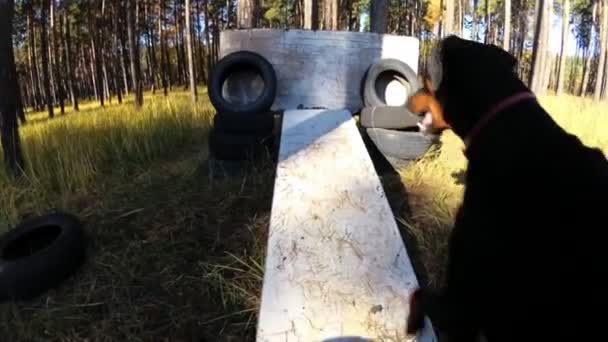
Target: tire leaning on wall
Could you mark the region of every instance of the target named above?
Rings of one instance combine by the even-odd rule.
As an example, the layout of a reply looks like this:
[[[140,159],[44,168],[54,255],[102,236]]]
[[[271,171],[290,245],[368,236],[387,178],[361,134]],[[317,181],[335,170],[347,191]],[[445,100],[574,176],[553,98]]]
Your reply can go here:
[[[218,112],[230,118],[229,120],[237,124],[244,116],[259,115],[268,115],[270,109],[275,99],[277,88],[277,80],[274,68],[265,58],[256,53],[248,51],[238,51],[227,55],[220,60],[214,67],[210,76],[208,88],[208,94],[211,102]],[[253,70],[261,77],[264,83],[264,88],[261,95],[252,102],[242,104],[232,103],[225,98],[223,92],[223,85],[232,73],[246,70]]]
[[[363,102],[366,107],[375,107],[386,106],[388,105],[380,96],[377,91],[376,86],[381,75],[387,72],[394,74],[406,90],[408,93],[406,97],[408,97],[419,89],[420,86],[416,72],[412,68],[402,61],[395,59],[382,59],[372,64],[366,72],[362,84],[362,90]]]

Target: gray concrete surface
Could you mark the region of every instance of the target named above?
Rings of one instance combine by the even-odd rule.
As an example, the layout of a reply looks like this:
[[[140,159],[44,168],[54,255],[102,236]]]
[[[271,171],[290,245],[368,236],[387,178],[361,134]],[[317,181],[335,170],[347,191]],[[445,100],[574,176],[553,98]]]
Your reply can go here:
[[[345,108],[352,112],[357,111],[363,106],[360,89],[364,73],[373,62],[383,58],[395,58],[407,63],[416,73],[418,68],[419,40],[413,37],[354,32],[259,29],[231,30],[220,32],[220,57],[236,51],[245,50],[259,53],[271,62],[277,74],[278,82],[277,96],[272,110],[296,109],[301,105],[305,107],[323,107],[331,109]],[[225,92],[236,101],[235,97],[241,97],[248,92],[247,88],[260,87],[259,81],[243,81],[243,77],[234,77],[242,82],[234,86],[229,79]]]

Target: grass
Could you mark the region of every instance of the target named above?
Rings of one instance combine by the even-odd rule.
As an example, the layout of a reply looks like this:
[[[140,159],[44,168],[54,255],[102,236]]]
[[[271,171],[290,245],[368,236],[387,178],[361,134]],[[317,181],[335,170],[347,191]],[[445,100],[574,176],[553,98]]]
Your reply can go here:
[[[109,105],[102,109],[91,103],[82,105],[79,113],[70,112],[51,121],[42,113],[31,114],[21,132],[27,163],[27,176],[15,184],[0,172],[0,231],[12,226],[24,217],[59,209],[75,213],[84,221],[91,242],[89,257],[82,271],[59,287],[30,302],[0,304],[0,336],[7,341],[57,340],[62,341],[236,341],[253,340],[263,274],[264,256],[274,171],[272,163],[256,165],[243,177],[225,181],[212,181],[208,178],[206,137],[213,112],[206,99],[193,108],[186,93],[172,93],[169,97],[147,94],[144,108],[137,113],[131,104]],[[467,164],[461,153],[462,143],[448,131],[442,138],[443,146],[399,172],[407,191],[411,212],[395,207],[395,215],[404,233],[415,240],[430,284],[441,283],[447,238],[464,187],[459,183]],[[542,103],[566,129],[580,136],[585,143],[608,150],[608,121],[608,107],[573,97],[545,97]]]

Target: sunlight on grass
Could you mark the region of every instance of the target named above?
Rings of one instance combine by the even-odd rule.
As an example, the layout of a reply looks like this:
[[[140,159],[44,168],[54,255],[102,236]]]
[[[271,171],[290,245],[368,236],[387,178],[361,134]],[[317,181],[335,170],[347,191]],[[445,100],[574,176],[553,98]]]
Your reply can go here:
[[[0,222],[15,223],[22,213],[35,213],[51,208],[60,208],[71,197],[93,191],[101,175],[116,174],[126,174],[139,167],[145,167],[153,160],[179,154],[181,149],[194,148],[206,151],[206,135],[212,115],[212,108],[204,96],[198,106],[192,107],[188,93],[173,93],[166,98],[160,94],[155,95],[147,94],[143,108],[139,111],[135,110],[130,97],[123,105],[118,105],[116,100],[102,108],[96,103],[83,103],[78,113],[67,110],[65,115],[60,115],[57,110],[55,119],[48,121],[46,113],[28,114],[29,123],[21,128],[22,143],[26,161],[26,177],[16,184],[8,179],[4,170],[0,171]]]

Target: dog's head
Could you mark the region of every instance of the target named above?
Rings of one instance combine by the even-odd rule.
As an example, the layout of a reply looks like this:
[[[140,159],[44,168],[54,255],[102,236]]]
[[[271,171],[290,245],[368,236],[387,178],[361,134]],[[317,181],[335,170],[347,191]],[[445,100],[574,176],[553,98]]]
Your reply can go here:
[[[427,68],[423,74],[423,87],[409,98],[407,106],[410,111],[424,116],[420,124],[421,131],[437,134],[450,127],[459,136],[464,137],[471,128],[478,120],[483,111],[494,101],[499,101],[501,96],[509,90],[505,88],[513,86],[512,78],[517,78],[514,71],[517,61],[512,55],[496,46],[484,44],[462,39],[455,36],[450,36],[440,41],[432,51],[427,64]]]

